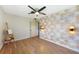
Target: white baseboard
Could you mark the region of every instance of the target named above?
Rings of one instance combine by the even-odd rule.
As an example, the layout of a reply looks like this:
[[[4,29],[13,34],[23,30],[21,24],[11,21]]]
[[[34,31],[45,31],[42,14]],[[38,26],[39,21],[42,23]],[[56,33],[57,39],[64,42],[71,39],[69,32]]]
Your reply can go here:
[[[57,42],[55,42],[51,40],[46,40],[47,41],[51,42],[55,44],[59,45],[68,49],[71,49],[72,51],[79,52],[79,50],[75,48],[71,48],[71,47],[65,45],[63,45]],[[45,40],[44,38],[43,40]],[[42,38],[41,38],[42,39]]]
[[[18,39],[13,39],[16,41],[22,40],[34,37],[38,36],[37,35],[35,36],[34,34],[34,36],[22,38]]]

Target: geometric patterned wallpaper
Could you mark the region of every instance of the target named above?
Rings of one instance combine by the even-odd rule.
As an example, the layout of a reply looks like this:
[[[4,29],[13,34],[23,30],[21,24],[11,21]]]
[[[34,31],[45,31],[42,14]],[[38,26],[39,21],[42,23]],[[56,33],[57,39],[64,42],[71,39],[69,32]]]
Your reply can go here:
[[[40,38],[51,41],[59,43],[59,44],[67,46],[73,49],[77,49],[75,50],[79,51],[79,6],[75,6],[75,7],[61,11],[51,15],[47,17],[44,17],[40,19],[40,26],[41,24],[44,28],[44,31],[41,31],[40,29]],[[70,33],[70,26],[74,26],[75,28],[74,32],[75,32],[72,36],[72,33]]]

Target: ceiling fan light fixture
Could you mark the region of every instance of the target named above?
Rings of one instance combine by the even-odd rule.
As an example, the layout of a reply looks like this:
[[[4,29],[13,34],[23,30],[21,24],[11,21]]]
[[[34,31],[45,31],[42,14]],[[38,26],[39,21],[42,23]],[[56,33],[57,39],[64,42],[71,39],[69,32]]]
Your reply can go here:
[[[37,15],[39,15],[39,12],[34,13]]]

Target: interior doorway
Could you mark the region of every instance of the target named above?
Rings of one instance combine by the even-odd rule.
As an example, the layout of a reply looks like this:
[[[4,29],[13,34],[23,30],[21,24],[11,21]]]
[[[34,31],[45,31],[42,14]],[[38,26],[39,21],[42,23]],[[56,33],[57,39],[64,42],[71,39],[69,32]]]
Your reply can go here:
[[[38,36],[39,38],[40,34],[39,27],[39,22],[37,18],[35,18],[31,21],[30,22],[30,37],[33,37]]]

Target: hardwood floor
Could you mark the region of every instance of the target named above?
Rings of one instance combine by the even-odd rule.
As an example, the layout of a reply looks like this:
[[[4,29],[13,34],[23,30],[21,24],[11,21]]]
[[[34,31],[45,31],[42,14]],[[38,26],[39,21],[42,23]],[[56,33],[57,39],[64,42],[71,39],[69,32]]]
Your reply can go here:
[[[60,46],[50,42],[40,39],[37,37],[33,37],[35,38],[26,39],[18,41],[4,45],[0,52],[2,54],[77,54],[77,52],[75,52],[66,48]]]

